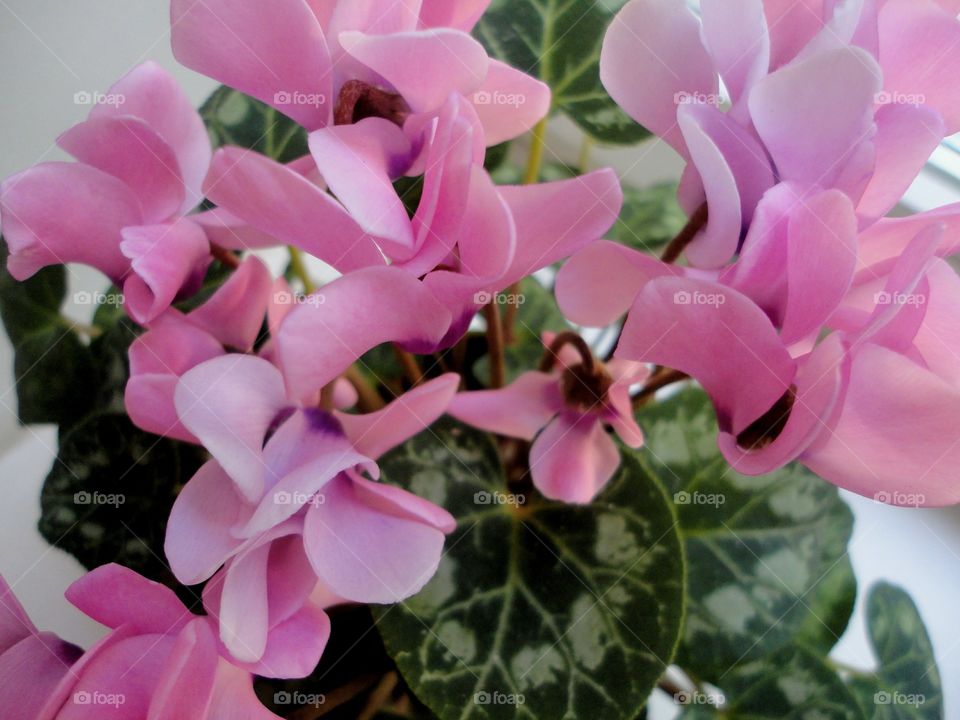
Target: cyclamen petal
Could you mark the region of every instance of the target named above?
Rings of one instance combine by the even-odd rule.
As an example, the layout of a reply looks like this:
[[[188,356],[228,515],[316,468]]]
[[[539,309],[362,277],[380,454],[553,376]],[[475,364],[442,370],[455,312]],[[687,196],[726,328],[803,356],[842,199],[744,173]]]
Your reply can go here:
[[[555,418],[534,441],[530,457],[531,474],[536,487],[545,497],[569,503],[583,504],[591,501],[611,479],[620,463],[620,454],[613,441],[600,424],[588,417],[569,413],[562,413]]]

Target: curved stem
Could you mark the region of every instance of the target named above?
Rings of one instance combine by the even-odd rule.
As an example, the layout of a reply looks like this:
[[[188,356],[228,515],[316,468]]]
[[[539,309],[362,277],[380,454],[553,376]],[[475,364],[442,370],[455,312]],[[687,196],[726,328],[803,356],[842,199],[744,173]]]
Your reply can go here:
[[[365,412],[373,412],[383,408],[385,404],[381,396],[370,384],[355,364],[346,370],[344,376],[354,387],[357,391],[358,395],[358,408]]]
[[[540,363],[539,370],[543,372],[548,372],[553,368],[559,358],[560,351],[567,345],[572,345],[578,352],[582,360],[583,367],[588,374],[592,374],[595,368],[595,361],[590,347],[580,335],[571,331],[565,331],[557,335],[544,353]]]
[[[483,311],[487,324],[488,354],[490,358],[490,386],[495,389],[503,387],[505,379],[504,336],[501,318],[498,306],[492,302],[484,307]]]
[[[632,402],[634,409],[638,409],[642,407],[660,390],[674,383],[689,379],[690,376],[685,373],[679,371],[666,368],[661,368],[654,373],[639,393],[632,398]]]
[[[671,264],[675,262],[680,256],[684,250],[706,224],[708,220],[708,208],[707,203],[703,203],[694,213],[690,218],[685,226],[680,232],[668,245],[662,254],[661,259],[664,263]]]
[[[210,253],[213,258],[225,266],[231,269],[235,269],[239,267],[240,263],[239,257],[231,251],[217,245],[211,243],[210,248]]]
[[[414,387],[418,385],[423,381],[424,377],[420,367],[415,357],[409,352],[405,350],[395,343],[392,345],[394,353],[407,379]]]
[[[534,127],[532,137],[531,145],[526,170],[522,181],[524,185],[534,184],[539,181],[543,161],[545,146],[546,133],[548,122],[548,118],[544,118]]]

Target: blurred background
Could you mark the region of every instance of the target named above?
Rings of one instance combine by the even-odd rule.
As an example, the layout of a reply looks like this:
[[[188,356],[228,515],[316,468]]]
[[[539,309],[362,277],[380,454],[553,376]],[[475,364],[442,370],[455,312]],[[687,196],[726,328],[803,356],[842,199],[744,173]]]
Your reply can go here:
[[[81,103],[85,95],[103,91],[134,65],[152,58],[172,72],[198,106],[217,85],[175,64],[169,45],[168,1],[164,0],[0,0],[0,104],[0,176],[4,177],[42,161],[66,159],[53,143],[60,133],[85,117],[90,107]],[[874,664],[866,639],[862,608],[863,591],[878,578],[904,586],[915,600],[930,630],[943,680],[947,718],[960,720],[960,624],[956,618],[960,593],[960,508],[937,510],[894,509],[846,493],[857,519],[850,551],[862,591],[855,619],[833,655],[837,660],[866,668]],[[39,626],[86,646],[101,635],[103,630],[63,600],[63,590],[84,571],[71,556],[46,543],[37,532],[40,487],[55,457],[56,435],[54,428],[18,426],[12,350],[6,336],[0,332],[0,570]],[[613,165],[626,182],[640,186],[679,178],[681,164],[671,149],[654,139],[632,151],[594,149],[592,166]],[[902,212],[913,212],[960,201],[960,141],[946,142],[905,197]],[[551,124],[547,159],[575,162],[581,145],[576,129],[560,118]],[[94,271],[70,267],[70,292],[103,290],[108,283]],[[656,696],[653,717],[671,717],[672,704]],[[77,320],[87,321],[94,308],[70,307]]]

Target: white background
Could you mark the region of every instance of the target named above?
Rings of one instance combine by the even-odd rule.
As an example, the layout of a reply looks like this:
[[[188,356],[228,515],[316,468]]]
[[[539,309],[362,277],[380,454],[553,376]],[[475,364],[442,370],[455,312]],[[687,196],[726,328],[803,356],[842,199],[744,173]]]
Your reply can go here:
[[[0,100],[0,177],[42,161],[64,159],[53,143],[58,134],[85,116],[88,109],[73,102],[76,91],[103,91],[129,68],[146,59],[156,59],[176,75],[199,106],[215,84],[177,66],[170,54],[166,0],[0,0]],[[52,428],[18,428],[15,416],[16,404],[11,352],[7,338],[0,335],[0,572],[14,588],[38,626],[88,645],[102,630],[62,600],[63,590],[83,572],[74,560],[41,539],[35,529],[39,513],[39,488],[52,462],[56,439]],[[960,510],[896,510],[854,497],[847,497],[858,516],[850,551],[863,589],[874,580],[882,577],[907,587],[917,602],[932,633],[947,696],[947,718],[960,720],[960,527]],[[642,182],[677,177],[680,167],[670,151],[657,142],[632,153],[595,151],[594,165],[613,164],[631,181]],[[837,658],[866,668],[872,663],[859,613],[836,653]],[[551,133],[550,152],[574,159],[577,149],[562,124]],[[959,199],[937,194],[919,182],[910,198],[917,207]],[[106,283],[93,272],[71,269],[71,288],[101,289]],[[657,715],[670,714],[665,704],[656,702]]]

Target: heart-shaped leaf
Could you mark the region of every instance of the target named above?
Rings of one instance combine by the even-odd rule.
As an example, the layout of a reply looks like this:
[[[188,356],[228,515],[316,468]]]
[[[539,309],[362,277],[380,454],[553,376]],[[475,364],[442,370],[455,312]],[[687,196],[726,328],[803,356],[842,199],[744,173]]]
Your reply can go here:
[[[576,718],[635,719],[673,654],[683,610],[683,564],[675,517],[658,481],[629,456],[607,490],[590,506],[571,506],[532,497],[523,505],[506,493],[504,473],[491,437],[445,419],[382,459],[383,477],[447,508],[459,519],[437,574],[421,593],[404,603],[380,610],[378,624],[388,649],[415,694],[443,720],[496,720],[508,718]]]
[[[630,118],[617,106],[601,84],[599,73],[600,52],[604,35],[618,6],[623,3],[601,3],[594,0],[495,0],[478,25],[475,33],[491,54],[516,68],[535,76],[549,85],[553,93],[553,106],[568,115],[587,133],[600,143],[633,144],[649,136],[649,132]]]
[[[762,477],[747,477],[734,472],[723,459],[716,446],[717,429],[711,405],[704,392],[690,387],[667,401],[641,411],[639,419],[647,435],[646,455],[668,488],[677,506],[689,565],[688,608],[678,665],[714,682],[733,666],[768,654],[788,644],[804,642],[825,652],[834,644],[848,623],[855,595],[855,585],[846,554],[853,518],[835,488],[799,466],[792,466]]]

